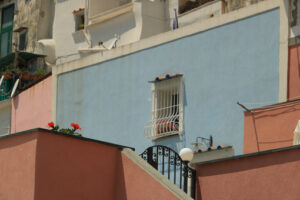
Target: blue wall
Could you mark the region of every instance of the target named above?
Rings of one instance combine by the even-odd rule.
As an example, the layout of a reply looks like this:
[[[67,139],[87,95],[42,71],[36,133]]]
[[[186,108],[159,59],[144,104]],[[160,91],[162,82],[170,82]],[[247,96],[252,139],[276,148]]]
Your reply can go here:
[[[234,145],[236,155],[243,152],[243,111],[235,102],[278,102],[279,60],[279,8],[267,12],[171,42],[122,57],[79,70],[66,73],[58,76],[57,121],[61,126],[69,126],[69,122],[78,122],[83,128],[83,136],[135,147],[138,154],[147,147],[154,144],[163,144],[169,146],[177,151],[184,147],[191,147],[191,143],[195,140],[197,136],[208,137],[212,135],[214,139],[214,144],[227,144]],[[185,92],[184,113],[184,125],[185,133],[181,136],[170,137],[153,142],[149,139],[145,138],[143,134],[145,123],[151,119],[151,84],[147,82],[164,73],[184,73]]]

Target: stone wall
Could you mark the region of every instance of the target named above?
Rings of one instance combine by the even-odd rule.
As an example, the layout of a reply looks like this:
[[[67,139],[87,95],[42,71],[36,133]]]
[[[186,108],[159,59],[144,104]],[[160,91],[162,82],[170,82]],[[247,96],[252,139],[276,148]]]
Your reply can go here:
[[[28,31],[26,51],[35,52],[37,40],[44,39],[52,38],[52,25],[54,13],[54,8],[53,4],[54,4],[53,0],[33,0],[27,1],[21,0],[17,0],[17,4],[16,13],[14,21],[14,25],[15,29],[22,27],[27,27]],[[19,33],[14,33],[14,37],[13,41],[15,44],[19,44]]]

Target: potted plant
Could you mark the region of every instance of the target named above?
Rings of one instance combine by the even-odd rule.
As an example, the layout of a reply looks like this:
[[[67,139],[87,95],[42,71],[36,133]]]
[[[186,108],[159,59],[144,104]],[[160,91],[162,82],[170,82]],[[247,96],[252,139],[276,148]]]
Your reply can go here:
[[[13,72],[17,72],[17,69],[13,66],[7,66],[6,70],[1,74],[4,75],[4,79],[7,80],[12,79],[13,75]]]
[[[60,129],[59,126],[54,124],[54,122],[49,122],[48,125],[49,129],[50,127],[52,131],[56,131],[71,135],[78,136],[82,136],[81,134],[76,132],[77,130],[81,130],[83,129],[79,126],[80,125],[76,123],[72,123],[69,125],[73,128],[64,128]]]
[[[157,124],[157,134],[165,133],[178,130],[178,129],[175,123],[171,122],[168,120],[165,121],[161,123]]]
[[[32,79],[37,80],[41,78],[46,75],[46,71],[42,69],[37,69],[39,70],[36,70],[32,76]]]
[[[31,79],[31,75],[29,73],[27,69],[23,69],[22,71],[21,69],[20,75],[20,79],[23,80],[30,80]]]
[[[84,29],[84,24],[80,24],[77,28],[78,31]]]

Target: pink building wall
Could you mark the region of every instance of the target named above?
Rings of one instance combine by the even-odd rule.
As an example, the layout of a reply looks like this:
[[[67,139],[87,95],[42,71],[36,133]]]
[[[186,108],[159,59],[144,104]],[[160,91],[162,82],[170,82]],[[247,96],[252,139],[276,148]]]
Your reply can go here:
[[[290,46],[289,49],[289,60],[288,79],[288,99],[293,99],[300,98],[300,45],[298,44],[299,45]]]
[[[298,148],[260,155],[257,155],[208,164],[200,165],[196,166],[197,174],[197,182],[196,195],[198,200],[210,200],[214,199],[231,200],[265,200],[269,199],[276,200],[299,200],[300,194],[299,186],[300,184],[300,175],[299,171],[300,165],[300,148],[298,145]]]
[[[91,199],[107,199],[111,200],[115,199],[146,200],[168,199],[169,200],[178,199],[168,190],[123,153],[119,147],[92,141],[83,140],[71,137],[64,136],[46,132],[39,129],[31,133],[27,133],[19,135],[10,135],[9,138],[0,139],[0,187],[0,199],[2,199],[1,194],[11,200],[19,199],[26,200],[40,199],[47,200],[63,200],[70,199],[74,200]]]
[[[271,149],[279,148],[288,146],[293,145],[294,130],[300,118],[300,101],[295,101],[293,102],[285,103],[260,109],[253,110],[253,113],[245,112],[244,125],[244,153],[248,153],[261,151]]]
[[[39,127],[42,128],[47,128],[47,124],[51,121],[52,115],[51,117],[52,99],[52,78],[51,76],[24,91],[12,99],[11,125],[11,133],[19,132],[21,131]]]

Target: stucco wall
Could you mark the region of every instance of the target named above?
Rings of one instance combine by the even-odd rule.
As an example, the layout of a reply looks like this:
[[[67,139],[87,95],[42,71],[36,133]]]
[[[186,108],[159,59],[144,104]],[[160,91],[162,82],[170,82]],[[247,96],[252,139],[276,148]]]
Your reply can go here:
[[[15,15],[14,24],[14,28],[16,29],[20,27],[24,27],[28,28],[27,44],[26,51],[35,52],[36,48],[36,42],[41,39],[52,38],[52,29],[54,13],[54,0],[33,0],[27,1],[21,0],[17,0],[17,6],[16,10],[19,12]],[[14,33],[14,43],[19,44],[19,33]]]
[[[163,199],[168,200],[175,199],[179,199],[167,189],[160,183],[152,177],[145,171],[137,165],[125,155],[122,153],[121,160],[122,158],[123,173],[124,179],[118,179],[118,188],[120,188],[117,193],[116,199],[122,199],[126,196],[126,199],[152,199],[150,200]],[[125,190],[121,191],[122,186],[125,186]],[[149,167],[153,167],[150,164]]]
[[[72,33],[76,32],[75,31],[75,22],[74,15],[71,13],[75,10],[86,7],[85,6],[85,0],[83,0],[69,1],[60,0],[56,2],[55,7],[55,14],[53,28],[53,38],[55,39],[56,47],[56,55],[58,58],[62,56],[68,56],[77,58],[79,57],[77,49],[76,43],[82,43],[84,47],[85,45],[87,48],[87,43],[85,42],[84,35],[80,36],[80,42],[75,39],[77,38],[72,37]],[[69,58],[65,58],[63,60],[67,59]],[[77,55],[72,55],[75,54]]]
[[[299,187],[300,175],[299,171],[300,163],[299,156],[300,148],[279,152],[266,154],[264,155],[248,157],[209,164],[201,165],[197,167],[197,199],[206,200],[216,199],[229,200],[254,200],[267,200],[265,199],[279,200],[285,199],[292,200],[298,200],[300,195]]]
[[[252,113],[245,112],[244,131],[244,153],[248,153],[289,146],[293,144],[294,131],[298,122],[300,114],[300,103],[298,100],[297,102],[293,102],[279,105],[255,111]]]
[[[300,98],[300,45],[289,46],[289,56],[288,83],[288,99],[296,99]]]
[[[151,176],[124,154],[121,154],[121,149],[113,146],[80,140],[57,135],[45,134],[41,133],[38,138],[35,192],[35,199],[52,200],[54,199],[59,200],[71,199],[75,200],[90,199],[134,199],[143,199],[147,200],[164,199],[178,199],[175,195],[158,182]]]
[[[254,107],[252,103],[277,102],[279,94],[278,90],[279,80],[278,64],[279,46],[279,8],[261,14],[237,21],[151,48],[75,71],[58,75],[57,108],[57,122],[65,127],[71,121],[76,121],[82,125],[84,134],[89,137],[127,145],[135,147],[138,153],[154,143],[166,145],[176,150],[191,145],[197,136],[208,137],[212,135],[214,139],[214,144],[224,144],[233,145],[237,154],[241,154],[243,150],[243,111],[235,102],[252,102],[247,107]],[[184,126],[185,132],[181,137],[175,136],[153,142],[143,136],[144,126],[151,117],[151,84],[147,82],[164,73],[182,73],[184,77],[185,88],[184,99]]]
[[[11,133],[13,133],[29,129],[41,127],[42,128],[47,128],[47,124],[52,120],[51,117],[52,87],[52,78],[51,76],[26,90],[18,95],[12,99],[11,129]]]
[[[39,137],[37,149],[37,160],[36,173],[37,179],[35,191],[36,191],[36,199],[52,200],[55,199],[59,200],[68,199],[115,199],[116,191],[121,190],[124,185],[119,188],[115,184],[119,177],[123,176],[118,164],[121,163],[120,150],[115,147],[93,143],[55,135],[45,134],[40,134]]]
[[[85,0],[72,1],[57,1],[55,8],[56,12],[54,23],[54,37],[56,44],[57,65],[63,63],[80,58],[85,57],[88,52],[83,53],[78,51],[94,48],[105,50],[104,46],[98,46],[101,41],[105,47],[109,47],[116,36],[118,36],[117,46],[120,46],[138,41],[142,38],[144,38],[170,30],[170,23],[168,2],[164,1],[151,1],[145,0],[137,1],[133,1],[133,5],[129,6],[127,11],[122,14],[113,15],[121,11],[117,9],[114,11],[109,11],[105,14],[101,13],[96,14],[102,17],[88,18],[86,26],[87,30],[87,34],[85,35],[83,30],[77,31],[75,29],[75,19],[73,11],[85,7]],[[93,1],[92,7],[96,5],[101,7],[101,2],[97,1]]]
[[[22,199],[27,200],[33,200],[34,198],[35,186],[34,188],[35,178],[35,166],[36,160],[35,160],[37,140],[36,135],[27,135],[23,136],[17,136],[13,138],[0,139],[0,199],[18,200]]]
[[[152,175],[129,158],[127,154],[121,153],[122,147],[112,144],[105,144],[100,141],[93,141],[65,136],[52,133],[44,130],[38,129],[16,135],[10,135],[5,138],[0,138],[0,199],[19,200],[19,199],[26,200],[40,199],[47,200],[62,200],[71,199],[75,200],[90,199],[139,199],[152,200],[160,198],[167,199],[179,199],[177,196],[164,185],[158,182]],[[139,157],[132,150],[135,157]]]

